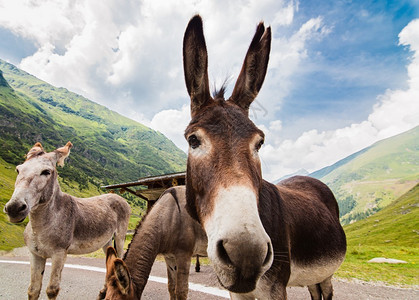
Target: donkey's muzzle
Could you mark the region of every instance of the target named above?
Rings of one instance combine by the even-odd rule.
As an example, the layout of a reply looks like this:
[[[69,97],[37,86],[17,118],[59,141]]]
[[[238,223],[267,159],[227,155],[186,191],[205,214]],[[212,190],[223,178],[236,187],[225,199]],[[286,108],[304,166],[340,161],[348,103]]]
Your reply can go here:
[[[217,241],[217,255],[220,261],[223,266],[218,266],[218,269],[225,269],[220,273],[223,274],[230,273],[229,278],[218,278],[221,284],[230,291],[236,293],[247,293],[253,291],[256,287],[258,280],[266,271],[271,266],[273,253],[272,252],[272,246],[270,241],[263,245],[254,245],[254,247],[247,247],[246,251],[241,251],[237,244],[224,240]]]
[[[257,204],[257,196],[253,189],[243,185],[239,185],[226,188],[219,189],[217,195],[214,200],[214,206],[212,214],[203,222],[205,230],[208,236],[208,255],[212,262],[213,267],[221,284],[231,292],[240,293],[247,293],[254,290],[261,276],[271,267],[273,260],[273,251],[271,239],[265,230],[259,216]]]
[[[14,223],[18,223],[23,222],[27,215],[28,215],[29,211],[28,205],[24,202],[17,201],[5,203],[4,212],[8,215],[10,222]]]

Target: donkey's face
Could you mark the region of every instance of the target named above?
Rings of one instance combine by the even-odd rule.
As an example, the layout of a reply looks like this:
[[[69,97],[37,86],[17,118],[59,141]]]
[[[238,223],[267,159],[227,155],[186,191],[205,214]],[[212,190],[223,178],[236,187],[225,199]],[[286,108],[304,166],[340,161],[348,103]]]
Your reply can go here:
[[[8,214],[10,222],[18,223],[24,220],[31,210],[35,209],[39,204],[46,203],[51,197],[54,190],[53,188],[57,177],[56,168],[56,164],[63,165],[63,161],[69,154],[69,150],[72,145],[69,141],[66,146],[49,153],[45,153],[40,143],[36,143],[28,153],[26,161],[15,168],[18,173],[15,183],[15,188],[12,197],[6,204],[3,211]]]
[[[273,259],[271,242],[261,223],[258,211],[259,190],[262,182],[260,162],[258,152],[264,140],[264,135],[248,117],[248,109],[262,85],[266,72],[271,40],[270,28],[266,30],[261,22],[258,27],[248,52],[241,72],[231,97],[225,101],[221,92],[213,100],[210,95],[207,71],[207,54],[200,16],[195,16],[190,22],[185,32],[183,54],[186,85],[191,99],[191,109],[192,119],[184,134],[189,144],[187,170],[187,200],[189,213],[201,222],[208,236],[208,253],[221,284],[230,291],[240,293],[250,292],[254,289],[261,275],[271,266]]]

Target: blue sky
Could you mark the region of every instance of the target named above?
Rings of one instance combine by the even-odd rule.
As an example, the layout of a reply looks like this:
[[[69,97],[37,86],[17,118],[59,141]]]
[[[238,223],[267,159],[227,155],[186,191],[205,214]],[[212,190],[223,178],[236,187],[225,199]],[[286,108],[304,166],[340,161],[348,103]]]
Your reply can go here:
[[[284,99],[284,104],[277,117],[283,121],[284,127],[293,127],[299,133],[310,128],[311,124],[299,127],[293,123],[297,120],[308,123],[307,120],[317,123],[316,128],[320,130],[332,129],[337,123],[341,126],[347,125],[364,120],[370,112],[372,106],[376,101],[377,95],[384,93],[386,89],[406,88],[407,72],[406,68],[410,54],[407,48],[398,45],[398,34],[411,20],[418,16],[418,6],[408,1],[321,1],[322,5],[318,5],[318,1],[300,1],[299,11],[296,15],[296,26],[315,16],[322,16],[323,22],[331,31],[320,40],[314,40],[307,43],[308,57],[300,67],[294,76],[296,83],[291,94]],[[333,122],[328,121],[333,114]],[[323,112],[327,113],[322,117]]]
[[[209,79],[218,86],[227,77],[231,79],[227,94],[231,91],[257,24],[261,20],[272,27],[274,33],[268,73],[263,87],[251,110],[251,117],[267,136],[266,144],[261,151],[263,170],[268,179],[274,179],[302,168],[313,171],[330,164],[381,139],[397,134],[418,125],[418,95],[419,1],[287,1],[283,0],[201,1],[184,0],[169,2],[162,0],[122,1],[112,0],[94,1],[14,1],[0,0],[0,58],[10,62],[53,85],[65,87],[109,108],[162,132],[187,152],[187,145],[183,137],[183,131],[189,120],[189,101],[184,84],[181,51],[183,34],[189,19],[196,13],[202,14],[209,55]]]

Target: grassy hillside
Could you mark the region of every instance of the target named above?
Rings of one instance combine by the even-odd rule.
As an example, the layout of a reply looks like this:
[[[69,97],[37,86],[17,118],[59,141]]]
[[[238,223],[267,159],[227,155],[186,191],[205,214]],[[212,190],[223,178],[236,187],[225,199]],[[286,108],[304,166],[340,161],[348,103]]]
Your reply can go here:
[[[346,226],[345,229],[348,240],[357,245],[370,245],[383,246],[393,245],[411,247],[419,247],[419,184],[395,201],[389,206],[376,214],[365,219]]]
[[[1,211],[0,216],[0,250],[11,250],[16,247],[20,247],[24,245],[23,236],[23,231],[27,221],[21,224],[16,225],[9,222],[8,221],[6,214]],[[7,163],[0,158],[0,196],[1,210],[3,210],[4,205],[8,200],[11,196],[13,191],[14,183],[16,176],[15,167]]]
[[[381,141],[338,162],[334,165],[311,174],[309,175],[318,178],[330,186],[337,198],[340,208],[342,223],[347,224],[353,221],[362,219],[382,209],[388,205],[419,182],[419,126],[404,133]]]
[[[336,275],[342,277],[352,277],[372,281],[383,281],[391,284],[412,285],[419,285],[419,185],[416,186],[403,195],[387,207],[367,218],[344,227],[347,236],[348,246],[348,250],[346,260]],[[386,264],[372,264],[366,262],[375,257],[383,257],[404,260],[407,264],[394,265]]]

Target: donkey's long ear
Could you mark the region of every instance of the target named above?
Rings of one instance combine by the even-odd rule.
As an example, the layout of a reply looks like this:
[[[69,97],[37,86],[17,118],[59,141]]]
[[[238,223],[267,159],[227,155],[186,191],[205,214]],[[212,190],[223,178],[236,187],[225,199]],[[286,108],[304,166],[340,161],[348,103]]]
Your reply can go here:
[[[240,73],[233,91],[232,95],[229,99],[248,112],[251,103],[253,102],[261,88],[267,71],[271,44],[271,29],[269,26],[266,30],[262,21],[257,27],[256,31],[247,53]]]
[[[118,287],[120,291],[123,295],[127,295],[130,294],[131,284],[131,277],[128,269],[124,261],[118,258],[119,259],[115,259],[114,264],[114,273],[116,277],[116,282]]]
[[[107,267],[109,267],[113,265],[113,261],[117,258],[117,254],[115,249],[111,246],[110,245],[107,249],[106,254],[106,265],[107,269],[111,269]]]
[[[41,154],[45,153],[43,148],[40,142],[38,142],[34,144],[34,145],[29,151],[26,155],[26,160],[32,159],[31,158]]]
[[[62,168],[64,165],[64,160],[69,156],[70,152],[70,150],[72,147],[73,146],[71,142],[67,142],[67,144],[63,147],[59,148],[53,151],[56,153],[57,157],[57,165],[61,166]]]
[[[211,100],[209,89],[208,68],[208,58],[205,40],[203,32],[203,26],[201,17],[199,15],[195,15],[190,21],[186,29],[183,42],[183,59],[185,80],[188,93],[191,99],[191,114],[193,118],[199,109],[209,103]]]

